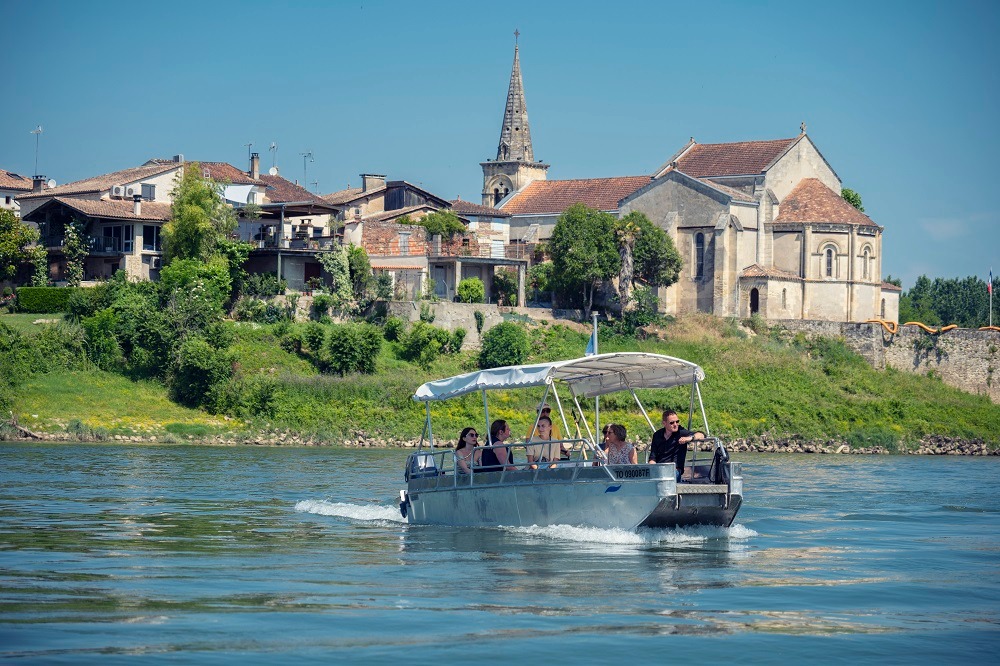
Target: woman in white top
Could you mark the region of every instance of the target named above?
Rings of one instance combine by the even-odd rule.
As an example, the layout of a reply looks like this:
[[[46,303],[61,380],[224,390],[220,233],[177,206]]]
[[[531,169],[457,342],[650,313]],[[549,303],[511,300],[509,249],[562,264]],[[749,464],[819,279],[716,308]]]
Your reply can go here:
[[[469,474],[474,464],[478,464],[478,454],[482,452],[475,450],[478,445],[478,434],[475,428],[470,427],[466,427],[461,433],[455,448],[456,464],[457,470],[461,473]]]
[[[552,426],[551,418],[542,415],[538,420],[537,428],[527,447],[526,458],[533,470],[538,463],[552,463],[549,467],[555,467],[554,463],[560,459],[561,449],[559,443],[551,442]]]
[[[637,453],[633,445],[626,442],[627,434],[625,427],[618,424],[610,424],[607,428],[605,439],[608,445],[606,453],[607,457],[607,463],[610,465],[620,465],[637,464]]]

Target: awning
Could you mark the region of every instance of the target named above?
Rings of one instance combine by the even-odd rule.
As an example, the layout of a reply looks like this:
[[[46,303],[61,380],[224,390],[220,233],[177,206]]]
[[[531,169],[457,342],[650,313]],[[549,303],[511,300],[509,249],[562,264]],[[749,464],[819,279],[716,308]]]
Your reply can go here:
[[[227,202],[233,203],[246,204],[248,201],[249,195],[255,186],[251,184],[252,185],[230,185],[225,187],[224,192],[224,197]]]

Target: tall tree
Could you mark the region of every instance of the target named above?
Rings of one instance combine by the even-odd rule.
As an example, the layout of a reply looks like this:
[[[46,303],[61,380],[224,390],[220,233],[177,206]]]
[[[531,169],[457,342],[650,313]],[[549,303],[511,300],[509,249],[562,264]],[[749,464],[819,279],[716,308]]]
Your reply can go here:
[[[237,218],[233,209],[225,203],[222,193],[222,185],[203,175],[199,163],[186,164],[172,192],[173,201],[170,219],[163,228],[165,262],[168,263],[174,259],[195,259],[206,260],[216,254],[220,242],[237,229]]]
[[[614,235],[615,220],[610,214],[593,209],[578,203],[570,207],[558,218],[549,245],[554,271],[560,283],[568,289],[575,289],[582,295],[584,315],[589,319],[593,304],[594,292],[603,282],[615,276],[621,267],[621,260]]]
[[[617,220],[614,227],[616,241],[618,245],[620,262],[618,285],[619,301],[621,311],[628,309],[631,298],[631,292],[633,285],[634,274],[633,251],[636,240],[641,231],[637,218],[642,213],[632,212]]]
[[[652,223],[644,214],[634,212],[636,222],[640,230],[633,252],[635,268],[634,273],[635,279],[646,286],[654,288],[670,286],[678,281],[682,265],[681,257],[672,240],[666,231]]]
[[[841,196],[846,201],[862,213],[865,210],[863,206],[861,196],[854,190],[847,188],[842,188]]]
[[[34,262],[35,255],[29,246],[38,241],[39,237],[37,230],[25,224],[10,210],[0,208],[0,280],[8,280],[14,278],[21,263]]]

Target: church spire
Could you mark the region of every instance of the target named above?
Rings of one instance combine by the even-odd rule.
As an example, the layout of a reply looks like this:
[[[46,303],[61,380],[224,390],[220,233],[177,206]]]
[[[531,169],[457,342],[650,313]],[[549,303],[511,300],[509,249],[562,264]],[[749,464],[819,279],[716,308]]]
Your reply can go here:
[[[515,30],[515,51],[500,139],[496,157],[496,161],[516,161],[533,162],[534,160],[522,78],[519,60],[519,49],[517,43],[519,32]]]

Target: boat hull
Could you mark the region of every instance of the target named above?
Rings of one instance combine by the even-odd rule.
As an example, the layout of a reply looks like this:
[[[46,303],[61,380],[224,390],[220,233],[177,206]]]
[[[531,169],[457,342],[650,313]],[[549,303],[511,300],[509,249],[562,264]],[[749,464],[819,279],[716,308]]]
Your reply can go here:
[[[401,507],[409,523],[466,526],[532,526],[569,525],[631,530],[641,527],[659,528],[698,525],[730,526],[742,502],[742,478],[728,484],[678,484],[674,479],[673,467],[666,465],[603,466],[570,466],[548,469],[479,473],[472,475],[442,475],[410,479]]]

